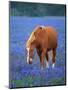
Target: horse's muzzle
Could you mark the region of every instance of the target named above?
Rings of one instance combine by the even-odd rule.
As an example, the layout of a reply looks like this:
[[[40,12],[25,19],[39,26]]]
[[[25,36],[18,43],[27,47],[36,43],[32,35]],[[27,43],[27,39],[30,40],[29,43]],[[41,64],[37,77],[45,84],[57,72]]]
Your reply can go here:
[[[29,60],[29,64],[32,64],[32,61]]]
[[[32,58],[29,59],[29,57],[27,57],[27,62],[28,64],[32,64]]]

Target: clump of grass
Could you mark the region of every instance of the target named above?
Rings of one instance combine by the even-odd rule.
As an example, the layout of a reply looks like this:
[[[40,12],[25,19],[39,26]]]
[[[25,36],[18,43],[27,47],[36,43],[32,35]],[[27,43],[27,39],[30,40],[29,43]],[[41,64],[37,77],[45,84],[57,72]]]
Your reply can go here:
[[[24,77],[20,80],[12,80],[11,83],[14,83],[12,84],[16,86],[14,87],[29,87],[27,86],[32,87],[33,85],[33,81],[32,77],[28,76],[29,77]]]
[[[13,84],[12,88],[18,87],[22,87],[24,85],[22,80],[12,80],[11,83]],[[15,85],[15,86],[14,87],[14,85]]]
[[[65,85],[65,78],[63,77],[61,78],[54,78],[49,81],[48,80],[48,85]]]

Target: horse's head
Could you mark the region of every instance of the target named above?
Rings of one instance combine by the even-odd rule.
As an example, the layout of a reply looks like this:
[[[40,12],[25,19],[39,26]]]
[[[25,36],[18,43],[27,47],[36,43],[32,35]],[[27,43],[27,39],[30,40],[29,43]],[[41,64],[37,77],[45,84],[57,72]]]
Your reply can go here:
[[[27,52],[27,63],[32,64],[32,62],[34,54],[34,48],[31,44],[31,46],[26,48]]]
[[[34,54],[35,43],[35,39],[34,32],[32,32],[29,38],[26,43],[27,56],[27,63],[31,64],[32,62],[32,61]]]
[[[40,31],[40,27],[39,26],[35,28],[35,29],[31,34],[29,38],[26,43],[27,56],[27,63],[31,64],[32,62],[32,61],[34,54],[34,49],[37,45],[36,41],[37,43],[36,38],[39,39],[37,37]]]

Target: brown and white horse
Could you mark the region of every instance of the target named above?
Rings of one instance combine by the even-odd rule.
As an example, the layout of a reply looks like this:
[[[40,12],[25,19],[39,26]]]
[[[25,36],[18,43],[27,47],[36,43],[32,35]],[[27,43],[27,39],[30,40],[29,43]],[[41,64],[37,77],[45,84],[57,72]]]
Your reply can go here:
[[[56,54],[57,44],[57,33],[55,29],[55,28],[48,26],[44,27],[46,26],[37,26],[31,34],[29,38],[26,43],[27,55],[27,61],[30,65],[32,62],[34,51],[35,47],[37,52],[37,53],[39,57],[41,66],[44,67],[44,60],[46,56],[46,66],[49,67],[48,63],[49,59],[49,57],[48,52],[51,51],[52,51],[52,60],[53,64],[52,67],[54,67],[56,58]]]

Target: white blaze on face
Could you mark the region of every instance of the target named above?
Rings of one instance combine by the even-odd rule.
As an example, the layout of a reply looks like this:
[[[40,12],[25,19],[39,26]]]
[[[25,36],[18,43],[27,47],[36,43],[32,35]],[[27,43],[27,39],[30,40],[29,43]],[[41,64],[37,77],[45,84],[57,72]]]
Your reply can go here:
[[[27,63],[29,63],[29,48],[27,48]]]
[[[29,52],[30,48],[27,48],[27,63],[29,63],[29,59],[32,63],[32,58],[29,57]]]
[[[29,63],[29,57],[27,55],[27,63]]]

